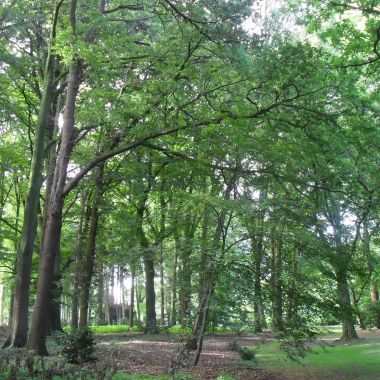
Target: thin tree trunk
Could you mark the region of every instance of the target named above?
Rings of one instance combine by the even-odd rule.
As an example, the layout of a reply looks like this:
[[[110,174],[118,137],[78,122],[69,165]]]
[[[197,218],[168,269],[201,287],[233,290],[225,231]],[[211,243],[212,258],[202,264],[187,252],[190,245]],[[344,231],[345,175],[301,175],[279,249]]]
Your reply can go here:
[[[172,326],[176,325],[177,317],[176,305],[177,301],[177,275],[178,257],[177,248],[176,250],[174,262],[173,271],[172,292],[172,297],[171,314],[170,321],[171,319],[171,324]]]
[[[98,283],[97,304],[97,325],[104,325],[105,321],[104,308],[104,281],[103,268],[103,264],[99,262],[98,275]]]
[[[296,251],[294,254],[293,261],[291,267],[291,275],[290,282],[287,293],[288,298],[287,309],[287,323],[295,327],[298,322],[297,308],[298,309],[297,285],[299,274],[299,264],[298,255]]]
[[[363,226],[363,252],[366,258],[369,273],[373,278],[374,271],[374,265],[373,260],[371,256],[371,250],[370,246],[371,240],[371,236],[368,229],[368,221],[364,219]],[[379,297],[379,293],[376,281],[373,279],[371,281],[370,294],[372,305],[372,312],[375,326],[378,330],[380,327],[380,318]]]
[[[281,331],[284,329],[283,320],[283,309],[282,286],[282,281],[281,277],[282,267],[282,240],[274,231],[271,233],[276,235],[272,237],[272,268],[271,279],[273,290],[273,331]]]
[[[373,306],[374,312],[373,311],[374,317],[374,323],[376,328],[379,329],[380,329],[380,317],[379,292],[377,286],[378,285],[374,282],[372,282],[371,285],[371,301],[374,307]]]
[[[352,287],[351,290],[352,297],[353,303],[353,305],[356,310],[357,320],[361,329],[366,329],[365,321],[364,317],[361,312],[360,314],[359,305],[359,297],[357,297],[357,295],[354,289]]]
[[[217,256],[218,251],[221,249],[220,242],[224,232],[225,222],[227,214],[227,210],[222,210],[218,216],[217,223],[211,245],[210,250],[207,249],[207,233],[209,226],[209,206],[205,207],[202,229],[202,256],[201,261],[203,269],[202,288],[197,313],[193,326],[191,336],[188,341],[188,349],[197,349],[194,365],[197,365],[201,353],[203,340],[203,336],[207,320],[208,309],[210,300],[214,291],[218,275],[218,270],[214,261]],[[232,189],[232,187],[228,184],[224,193],[224,199],[229,199]],[[213,256],[209,255],[211,251]]]
[[[87,226],[87,217],[86,222],[84,221],[86,213],[85,210],[86,210],[87,194],[83,192],[81,199],[81,211],[78,229],[76,245],[75,252],[75,274],[73,287],[72,298],[71,321],[71,328],[78,328],[79,312],[78,313],[79,301],[79,297],[80,285],[79,287],[80,279],[80,274],[82,271],[82,261],[81,259],[82,255],[83,243],[83,239],[84,231],[88,229],[84,227],[85,223]]]
[[[155,276],[153,251],[147,250],[144,255],[145,280],[145,288],[146,292],[145,296],[146,300],[146,320],[145,318],[146,328],[147,332],[151,333],[155,333],[157,330],[156,317],[155,302],[155,298],[154,276]]]
[[[106,277],[104,295],[105,293],[105,318],[107,325],[109,325],[111,324],[110,315],[110,306],[109,287],[109,281],[108,277]]]
[[[134,326],[134,305],[135,287],[135,273],[134,268],[132,268],[131,275],[131,284],[130,299],[129,318],[128,324],[130,328]]]
[[[164,272],[163,251],[163,242],[161,242],[160,253],[160,302],[161,300],[160,308],[160,320],[161,326],[165,326],[165,299],[164,278]]]
[[[91,282],[93,274],[94,268],[96,249],[96,238],[98,229],[99,217],[99,205],[102,195],[102,186],[104,170],[104,162],[98,165],[95,182],[95,192],[91,212],[89,233],[87,243],[87,252],[82,276],[81,299],[79,324],[79,328],[87,327],[89,301]]]
[[[139,322],[143,322],[141,320],[141,313],[140,308],[141,298],[139,292],[138,279],[136,276],[136,283],[135,287],[136,291],[136,313],[137,319]]]
[[[261,271],[262,253],[263,245],[262,241],[262,237],[257,237],[261,240],[257,243],[256,239],[252,239],[252,246],[253,250],[255,271],[254,284],[254,332],[261,332],[264,324],[266,324],[262,317],[264,313],[263,310],[262,296],[261,281]]]

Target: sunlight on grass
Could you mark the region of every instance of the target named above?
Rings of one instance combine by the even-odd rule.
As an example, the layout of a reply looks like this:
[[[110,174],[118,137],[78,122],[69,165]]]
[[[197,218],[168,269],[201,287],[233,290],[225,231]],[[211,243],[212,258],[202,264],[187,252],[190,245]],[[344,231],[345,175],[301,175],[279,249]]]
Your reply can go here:
[[[270,343],[262,345],[256,355],[260,366],[275,371],[284,371],[301,374],[307,372],[308,374],[317,373],[321,374],[326,373],[330,374],[325,378],[354,379],[364,378],[364,377],[357,377],[364,375],[365,379],[380,379],[380,362],[379,358],[380,348],[380,344],[379,340],[363,340],[350,344],[345,344],[339,343],[322,347],[320,346],[316,347],[302,359],[298,362],[292,361],[287,358],[285,353],[280,350],[278,343]],[[330,377],[335,373],[337,377]]]

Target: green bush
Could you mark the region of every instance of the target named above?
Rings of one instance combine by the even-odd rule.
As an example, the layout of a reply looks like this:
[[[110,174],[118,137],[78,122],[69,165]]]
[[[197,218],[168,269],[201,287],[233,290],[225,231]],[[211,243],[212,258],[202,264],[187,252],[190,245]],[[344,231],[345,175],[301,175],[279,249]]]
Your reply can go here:
[[[241,347],[235,340],[227,345],[227,349],[231,351],[236,352],[238,353],[241,359],[247,361],[252,360],[256,362],[256,356],[258,348],[259,347]]]
[[[121,333],[125,333],[129,332],[129,327],[126,325],[106,325],[102,326],[92,326],[91,329],[95,334],[104,334]]]
[[[96,359],[92,356],[95,350],[95,345],[96,343],[91,329],[87,327],[79,329],[74,329],[68,333],[56,333],[55,337],[58,343],[58,351],[69,363],[76,364],[90,362]]]
[[[284,351],[289,359],[296,361],[299,361],[299,359],[304,358],[309,351],[310,353],[310,343],[318,343],[317,337],[323,332],[323,329],[302,325],[300,322],[299,326],[294,327],[292,326],[286,328],[282,331],[278,333],[276,338],[280,345],[280,349]]]
[[[143,327],[142,327],[138,325],[132,326],[131,330],[128,325],[105,325],[103,326],[91,326],[91,330],[96,334],[113,334],[122,333],[135,332],[139,332],[143,331]]]
[[[141,332],[143,331],[143,327],[138,325],[134,325],[136,326],[132,326],[130,329],[130,332]]]
[[[175,325],[168,328],[168,332],[171,334],[176,335],[187,335],[191,334],[191,328],[187,327],[182,328],[180,325]]]
[[[241,347],[238,353],[242,360],[249,361],[251,360],[256,361],[256,356],[257,350],[256,348],[248,347]]]

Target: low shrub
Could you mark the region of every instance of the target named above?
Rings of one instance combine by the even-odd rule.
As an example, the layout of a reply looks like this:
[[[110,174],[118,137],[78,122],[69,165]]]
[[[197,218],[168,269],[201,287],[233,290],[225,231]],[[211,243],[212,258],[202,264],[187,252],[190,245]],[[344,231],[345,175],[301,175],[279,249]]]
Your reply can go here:
[[[258,347],[241,347],[236,341],[232,341],[234,342],[229,343],[227,347],[228,350],[235,352],[237,352],[242,360],[247,361],[257,361],[256,358]]]
[[[54,335],[56,340],[58,344],[58,350],[61,356],[63,356],[69,363],[76,364],[89,362],[96,360],[93,356],[95,349],[95,345],[96,343],[91,329],[87,327],[79,329],[74,329],[68,333],[57,333]]]
[[[102,326],[91,326],[91,330],[96,334],[115,334],[119,333],[138,332],[142,332],[144,328],[139,325],[132,326],[130,329],[128,325],[104,325]]]
[[[169,332],[168,333],[175,335],[188,335],[192,333],[191,328],[187,327],[182,328],[180,325],[176,325],[169,327],[167,331]]]
[[[248,347],[241,347],[238,352],[238,353],[242,360],[249,361],[256,361],[256,356],[257,350],[256,348]]]
[[[141,332],[143,331],[143,327],[139,325],[134,325],[136,326],[132,326],[130,329],[130,332]]]

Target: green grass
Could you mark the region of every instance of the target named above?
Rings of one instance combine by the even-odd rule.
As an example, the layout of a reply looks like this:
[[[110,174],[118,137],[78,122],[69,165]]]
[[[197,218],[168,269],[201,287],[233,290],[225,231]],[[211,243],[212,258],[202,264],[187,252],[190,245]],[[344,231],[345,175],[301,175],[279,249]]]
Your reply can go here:
[[[168,328],[168,332],[171,334],[176,335],[187,335],[191,334],[191,328],[187,327],[182,328],[180,325],[175,325]]]
[[[313,373],[319,374],[320,378],[331,379],[342,379],[346,380],[357,379],[376,380],[380,379],[380,339],[363,340],[347,345],[339,343],[333,346],[320,347],[316,347],[302,359],[298,362],[291,361],[287,358],[285,353],[280,350],[278,343],[269,343],[261,346],[256,356],[260,366],[274,371],[313,375]],[[308,377],[313,379],[315,377]]]
[[[124,333],[135,332],[139,332],[143,331],[142,327],[138,326],[133,326],[130,330],[128,326],[129,325],[105,325],[103,326],[90,326],[90,329],[96,334],[111,334]],[[69,326],[65,326],[64,329],[65,332],[69,332],[71,328]]]
[[[135,332],[139,332],[143,329],[137,326],[133,326],[130,330],[127,325],[107,325],[105,326],[91,326],[91,330],[96,334],[109,334],[122,333]]]

